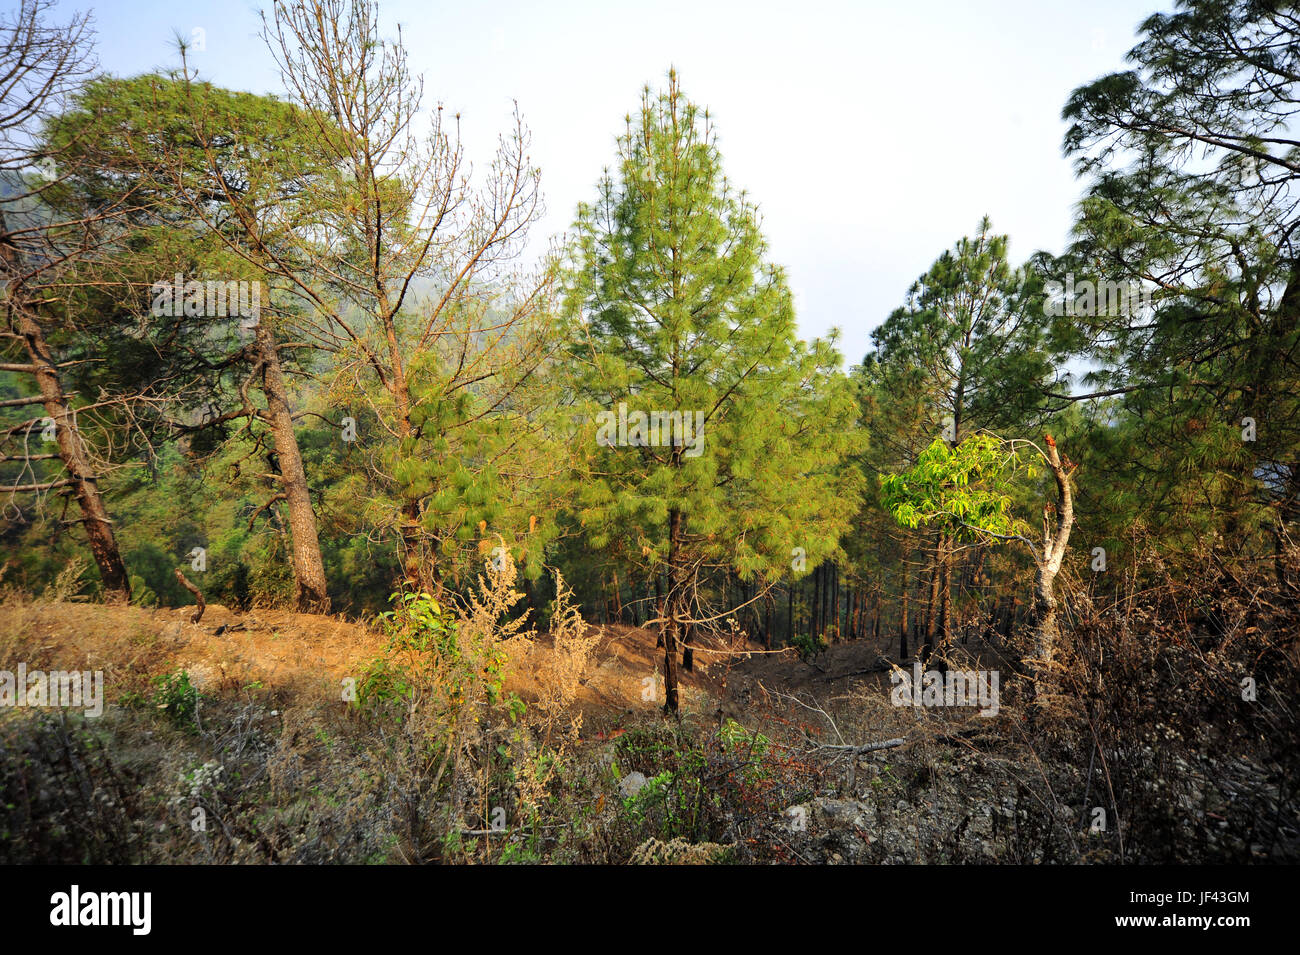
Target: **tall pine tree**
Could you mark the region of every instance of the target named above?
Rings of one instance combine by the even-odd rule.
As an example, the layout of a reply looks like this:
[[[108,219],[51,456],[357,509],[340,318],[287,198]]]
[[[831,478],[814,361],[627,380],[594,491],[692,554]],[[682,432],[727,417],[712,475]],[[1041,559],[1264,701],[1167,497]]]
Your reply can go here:
[[[574,360],[573,370],[589,470],[578,483],[579,516],[594,547],[634,540],[647,579],[663,581],[666,711],[679,709],[676,651],[684,643],[683,666],[690,668],[692,630],[725,615],[728,610],[702,606],[699,583],[710,572],[731,568],[744,580],[770,585],[792,571],[811,567],[834,551],[857,506],[849,470],[837,467],[851,443],[855,405],[830,342],[797,340],[792,298],[781,269],[764,261],[766,249],[755,206],[726,181],[710,117],[684,96],[672,71],[666,91],[644,91],[639,114],[618,141],[618,169],[602,178],[597,203],[580,207],[566,279],[565,312]]]

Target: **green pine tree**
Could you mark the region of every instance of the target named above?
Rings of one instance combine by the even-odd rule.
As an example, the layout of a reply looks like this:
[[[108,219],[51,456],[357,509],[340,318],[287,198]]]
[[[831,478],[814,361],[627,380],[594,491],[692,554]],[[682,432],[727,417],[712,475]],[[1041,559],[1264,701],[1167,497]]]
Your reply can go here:
[[[700,580],[711,571],[731,568],[744,580],[772,584],[793,570],[800,573],[834,552],[856,509],[856,492],[847,470],[836,467],[852,444],[855,404],[831,342],[797,340],[792,298],[781,269],[764,261],[766,249],[755,206],[726,181],[710,116],[685,98],[674,71],[661,93],[644,92],[639,113],[619,140],[619,166],[601,180],[597,202],[580,207],[564,293],[582,441],[589,450],[577,488],[579,515],[593,546],[603,549],[617,541],[639,556],[648,579],[664,578],[665,710],[678,711],[676,647],[684,645],[683,666],[690,668],[693,629],[726,615],[700,598]]]

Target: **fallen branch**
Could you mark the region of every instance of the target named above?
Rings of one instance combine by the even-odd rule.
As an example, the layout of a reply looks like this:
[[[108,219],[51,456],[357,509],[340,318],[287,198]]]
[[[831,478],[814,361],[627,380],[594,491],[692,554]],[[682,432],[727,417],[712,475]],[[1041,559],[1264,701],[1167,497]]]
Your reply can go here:
[[[830,744],[818,744],[814,746],[814,750],[831,750],[843,752],[856,757],[866,753],[893,748],[903,745],[907,742],[907,738],[901,737],[858,745],[846,744],[842,745]]]
[[[984,731],[984,727],[972,727],[955,732],[928,736],[923,733],[916,733],[908,737],[899,737],[859,744],[846,742],[835,721],[825,709],[814,701],[810,704],[792,694],[768,690],[760,681],[758,685],[763,692],[818,714],[825,720],[840,741],[839,743],[822,743],[813,738],[806,729],[801,730],[805,752],[814,753],[822,752],[830,754],[829,758],[833,761],[848,757],[848,771],[847,782],[850,789],[855,788],[858,763],[859,758],[865,754],[894,748],[928,739],[934,742],[955,744]]]

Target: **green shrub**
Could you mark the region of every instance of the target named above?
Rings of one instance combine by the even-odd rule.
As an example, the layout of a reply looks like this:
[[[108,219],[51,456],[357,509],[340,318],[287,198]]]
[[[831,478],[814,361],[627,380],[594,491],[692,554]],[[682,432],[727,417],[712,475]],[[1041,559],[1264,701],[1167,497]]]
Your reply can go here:
[[[800,657],[804,662],[808,662],[826,649],[828,644],[824,636],[817,636],[810,634],[796,633],[793,638],[792,644],[796,649]]]

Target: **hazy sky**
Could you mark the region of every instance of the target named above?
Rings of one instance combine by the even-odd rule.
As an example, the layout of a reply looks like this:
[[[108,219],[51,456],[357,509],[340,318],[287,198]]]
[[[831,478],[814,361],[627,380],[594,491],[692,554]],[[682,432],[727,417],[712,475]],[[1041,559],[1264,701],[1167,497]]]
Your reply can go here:
[[[910,283],[986,213],[1011,240],[1011,256],[1018,262],[1038,248],[1061,251],[1081,189],[1061,151],[1061,108],[1073,87],[1122,66],[1139,22],[1170,0],[1011,0],[842,3],[801,0],[797,3],[729,2],[433,2],[381,0],[381,18],[390,34],[399,21],[416,71],[424,72],[428,99],[460,112],[469,157],[484,166],[516,99],[533,134],[533,158],[541,166],[548,210],[538,240],[569,227],[577,202],[591,198],[602,168],[614,160],[615,138],[645,83],[661,84],[670,64],[679,70],[685,92],[715,116],[726,170],[760,205],[773,260],[787,268],[805,338],[839,327],[847,363],[857,362],[869,346],[869,334],[901,301]],[[218,85],[258,92],[282,92],[277,71],[257,33],[259,2],[136,0],[63,2],[60,10],[93,9],[102,68],[124,76],[176,64],[172,35],[202,29],[205,50],[193,52],[190,64]]]

